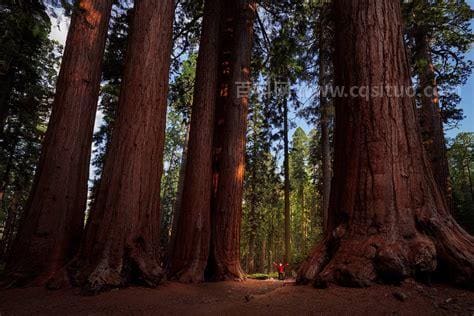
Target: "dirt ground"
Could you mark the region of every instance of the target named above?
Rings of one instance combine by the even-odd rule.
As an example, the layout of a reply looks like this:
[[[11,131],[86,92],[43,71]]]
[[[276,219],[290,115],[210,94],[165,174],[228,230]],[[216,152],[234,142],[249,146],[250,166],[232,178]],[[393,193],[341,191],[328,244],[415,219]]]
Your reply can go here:
[[[310,286],[296,286],[292,283],[273,280],[260,281],[248,280],[244,282],[226,282],[189,285],[168,282],[155,289],[142,288],[136,287],[117,290],[95,296],[83,296],[75,289],[52,291],[40,288],[5,290],[0,291],[0,315],[123,315],[149,315],[153,314],[168,315],[302,315],[314,314],[347,315],[387,314],[404,315],[467,315],[474,316],[474,293],[441,285],[428,286],[407,282],[400,286],[375,286],[364,289],[355,289],[336,287],[325,289],[316,289]]]

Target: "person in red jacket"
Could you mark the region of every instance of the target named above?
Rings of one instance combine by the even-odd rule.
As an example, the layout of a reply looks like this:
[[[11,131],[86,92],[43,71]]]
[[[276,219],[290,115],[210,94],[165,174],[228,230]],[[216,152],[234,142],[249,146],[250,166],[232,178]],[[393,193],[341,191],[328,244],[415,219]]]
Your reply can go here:
[[[285,278],[285,266],[286,268],[289,264],[288,263],[284,264],[280,263],[278,264],[274,262],[273,264],[277,270],[278,272],[278,279],[280,280],[284,280]]]

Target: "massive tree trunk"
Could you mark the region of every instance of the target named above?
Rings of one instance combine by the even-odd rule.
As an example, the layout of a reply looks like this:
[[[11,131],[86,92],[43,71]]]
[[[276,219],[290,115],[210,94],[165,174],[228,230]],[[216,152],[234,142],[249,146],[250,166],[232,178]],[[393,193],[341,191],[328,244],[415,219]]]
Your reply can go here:
[[[240,229],[242,209],[243,186],[245,163],[245,153],[249,87],[250,83],[250,67],[253,38],[253,24],[255,16],[256,4],[253,0],[236,0],[226,8],[230,14],[224,13],[224,16],[234,16],[226,21],[234,25],[225,29],[225,38],[221,47],[222,58],[224,62],[222,71],[225,75],[228,69],[227,81],[223,81],[220,89],[221,93],[217,103],[215,136],[214,143],[214,155],[213,168],[215,181],[214,185],[211,218],[212,227],[210,256],[206,273],[211,280],[243,279],[244,273],[240,264]],[[224,63],[230,60],[228,66]],[[245,87],[243,92],[241,87]]]
[[[141,0],[136,2],[127,55],[116,123],[95,202],[90,212],[90,217],[79,253],[63,272],[68,272],[74,283],[93,293],[130,284],[137,284],[154,287],[162,280],[163,272],[159,265],[160,185],[162,170],[169,69],[172,43],[172,29],[174,10],[174,0],[165,0],[157,2],[152,0]],[[61,272],[51,284],[56,287],[63,276]]]
[[[283,109],[283,130],[284,152],[284,205],[284,225],[285,251],[284,262],[288,264],[291,260],[291,221],[290,198],[290,187],[289,164],[289,141],[288,112],[288,105],[286,100],[284,100]]]
[[[333,52],[333,21],[332,6],[330,3],[322,4],[320,15],[320,24],[319,29],[320,33],[319,48],[319,73],[320,95],[320,107],[321,147],[322,179],[322,201],[323,229],[327,232],[329,204],[332,175],[332,163],[330,137],[330,133],[332,105],[332,99],[329,92],[333,82],[332,78],[333,74],[332,56]]]
[[[197,64],[195,85],[185,174],[183,190],[183,198],[179,213],[175,245],[171,257],[170,276],[184,282],[199,282],[204,280],[204,272],[208,261],[210,240],[210,218],[212,175],[212,151],[214,127],[214,119],[217,85],[219,41],[219,31],[222,0],[206,0],[200,46]]]
[[[439,104],[439,98],[437,89],[436,76],[430,50],[430,40],[423,28],[419,28],[415,35],[415,47],[416,69],[419,81],[419,88],[421,95],[421,106],[418,112],[422,138],[424,146],[431,164],[435,180],[445,198],[450,210],[452,210],[452,198],[451,185],[447,155],[441,111]]]
[[[243,0],[235,1],[225,6],[221,0],[207,0],[205,7],[201,44],[197,68],[196,86],[192,113],[188,157],[183,193],[186,198],[181,207],[176,239],[177,246],[172,254],[170,276],[184,282],[195,282],[244,277],[240,266],[240,226],[247,104],[247,94],[240,98],[236,97],[236,85],[240,82],[248,83],[250,72],[249,68],[252,39],[252,28],[254,5]]]
[[[364,87],[379,89],[379,94],[365,94],[361,97],[341,97],[336,99],[336,144],[334,185],[331,194],[330,209],[335,215],[330,217],[329,232],[323,242],[318,245],[299,271],[299,280],[316,280],[319,284],[334,283],[349,286],[367,286],[377,281],[396,282],[408,277],[417,277],[442,271],[450,281],[472,286],[474,275],[474,240],[453,219],[433,177],[430,164],[423,149],[412,98],[405,94],[399,97],[393,91],[394,87],[408,88],[411,84],[402,36],[400,1],[390,0],[335,0],[336,25],[335,84],[348,90],[352,87]],[[391,91],[382,94],[384,87],[392,87]]]
[[[87,196],[87,184],[89,172],[90,150],[99,90],[102,60],[111,8],[113,0],[79,0],[73,15],[61,66],[52,113],[33,186],[17,238],[6,268],[8,280],[20,285],[31,282],[42,284],[74,254],[77,249],[83,228]]]

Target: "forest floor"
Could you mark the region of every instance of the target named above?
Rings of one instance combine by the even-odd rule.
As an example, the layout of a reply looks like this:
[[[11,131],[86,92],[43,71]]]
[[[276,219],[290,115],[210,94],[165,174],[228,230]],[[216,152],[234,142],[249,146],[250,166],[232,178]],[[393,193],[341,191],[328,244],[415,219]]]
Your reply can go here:
[[[373,314],[418,315],[474,315],[474,292],[467,291],[441,285],[426,286],[412,282],[406,282],[400,286],[383,286],[379,285],[362,289],[331,287],[327,289],[316,289],[310,286],[296,286],[292,283],[273,280],[248,280],[244,282],[226,282],[189,285],[168,282],[155,289],[135,287],[112,291],[95,296],[83,296],[75,289],[52,291],[41,288],[31,288],[0,291],[0,315],[30,315],[34,314],[51,315],[140,315],[144,314],[191,315],[223,314],[228,315],[289,315],[325,314],[362,315]]]

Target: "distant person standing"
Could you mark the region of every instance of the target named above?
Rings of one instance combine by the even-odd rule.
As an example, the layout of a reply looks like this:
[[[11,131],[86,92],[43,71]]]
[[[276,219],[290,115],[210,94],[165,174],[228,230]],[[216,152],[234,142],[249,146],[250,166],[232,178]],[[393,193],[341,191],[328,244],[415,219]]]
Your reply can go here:
[[[273,264],[277,270],[278,272],[278,279],[280,280],[284,280],[285,278],[285,266],[286,268],[289,264],[288,263],[284,264],[280,262],[279,264],[278,264],[274,262]]]

